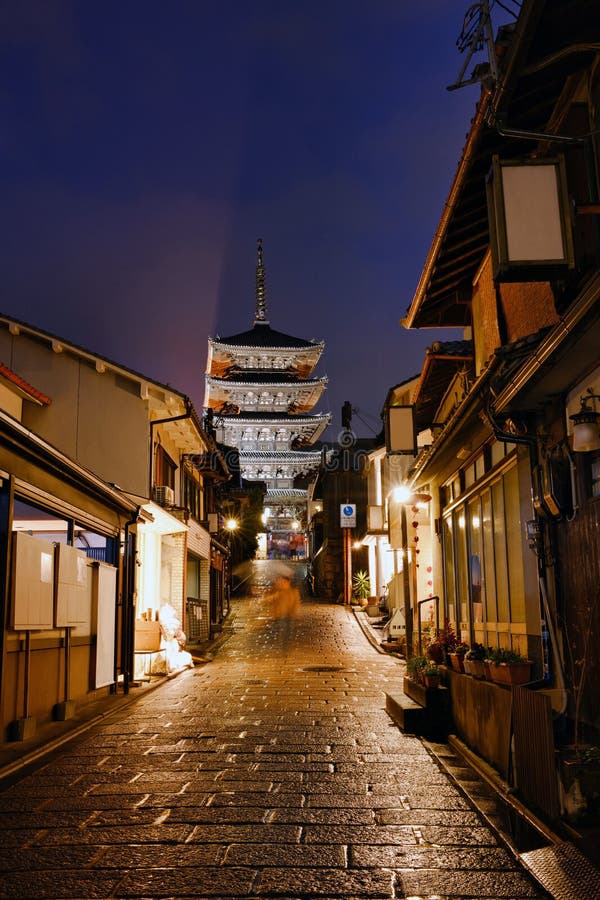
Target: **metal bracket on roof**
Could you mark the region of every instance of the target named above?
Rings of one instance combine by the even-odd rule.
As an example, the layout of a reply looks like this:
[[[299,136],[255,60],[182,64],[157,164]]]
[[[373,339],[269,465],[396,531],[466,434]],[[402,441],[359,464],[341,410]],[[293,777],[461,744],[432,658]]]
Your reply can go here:
[[[497,83],[499,75],[495,42],[492,23],[491,10],[494,5],[498,5],[516,19],[520,10],[520,3],[516,0],[479,0],[468,8],[464,18],[461,32],[456,42],[460,53],[466,53],[465,61],[454,84],[448,86],[447,90],[452,91],[474,83],[493,84]],[[475,65],[470,78],[464,79],[465,73],[474,55],[484,49],[484,45],[487,49],[487,61]]]

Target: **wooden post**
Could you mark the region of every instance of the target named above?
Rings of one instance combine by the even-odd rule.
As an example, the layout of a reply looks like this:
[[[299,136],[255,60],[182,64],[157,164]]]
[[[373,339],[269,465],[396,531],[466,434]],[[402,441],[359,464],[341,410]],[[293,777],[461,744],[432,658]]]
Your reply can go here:
[[[344,603],[348,605],[351,603],[352,591],[352,529],[348,528],[343,528],[344,538],[343,544],[344,566]]]

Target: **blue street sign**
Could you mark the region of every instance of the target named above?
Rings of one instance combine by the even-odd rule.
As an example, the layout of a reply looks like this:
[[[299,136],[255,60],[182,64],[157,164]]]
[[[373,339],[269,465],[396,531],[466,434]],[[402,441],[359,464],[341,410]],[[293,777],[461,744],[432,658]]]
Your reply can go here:
[[[356,504],[351,504],[349,503],[340,505],[340,524],[342,528],[352,528],[356,527]]]

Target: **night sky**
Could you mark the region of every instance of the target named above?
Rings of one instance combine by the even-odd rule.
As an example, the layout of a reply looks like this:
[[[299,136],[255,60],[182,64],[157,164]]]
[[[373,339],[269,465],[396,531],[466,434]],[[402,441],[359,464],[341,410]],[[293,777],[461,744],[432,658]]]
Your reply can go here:
[[[453,177],[479,93],[478,85],[448,93],[464,61],[455,46],[468,0],[302,0],[209,3],[204,0],[4,0],[0,4],[0,267],[2,287],[0,310],[188,393],[199,410],[203,401],[207,338],[247,330],[253,323],[256,239],[263,238],[269,318],[272,328],[326,344],[317,373],[329,375],[329,385],[318,408],[335,414],[329,440],[337,434],[344,399],[356,406],[355,429],[362,437],[376,431],[387,388],[419,372],[425,348],[438,338],[457,339],[461,332],[405,331],[398,322],[409,306]]]

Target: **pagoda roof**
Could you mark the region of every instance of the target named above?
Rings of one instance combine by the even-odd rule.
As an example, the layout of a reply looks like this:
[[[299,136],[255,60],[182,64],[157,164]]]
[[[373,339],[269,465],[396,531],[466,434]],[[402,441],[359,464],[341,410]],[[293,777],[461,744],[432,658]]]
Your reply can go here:
[[[287,458],[291,461],[299,461],[301,457],[306,461],[319,461],[322,457],[321,451],[310,450],[312,451],[295,450],[246,450],[241,449],[239,457],[245,461],[251,460],[280,462],[283,458]]]
[[[331,418],[331,413],[321,413],[305,415],[299,414],[288,414],[281,412],[244,411],[243,413],[232,415],[222,415],[226,424],[236,424],[246,422],[251,422],[255,423],[263,420],[271,424],[279,422],[283,424],[291,423],[298,424],[315,424],[319,422],[325,421],[329,422]]]
[[[211,342],[215,344],[242,348],[279,349],[292,349],[321,348],[324,342],[309,341],[301,338],[294,337],[271,328],[267,322],[259,321],[254,323],[252,329],[226,337],[218,337]]]
[[[264,503],[267,505],[269,501],[296,500],[306,500],[308,495],[307,489],[301,488],[269,488],[265,494]]]
[[[236,370],[234,374],[229,375],[225,378],[221,378],[217,376],[208,376],[207,380],[217,385],[222,385],[226,386],[228,383],[245,384],[249,386],[256,385],[268,384],[272,386],[281,386],[288,387],[291,385],[297,385],[298,387],[309,386],[326,385],[328,381],[327,376],[311,379],[300,379],[296,376],[289,374],[284,370],[277,371],[253,370]]]

